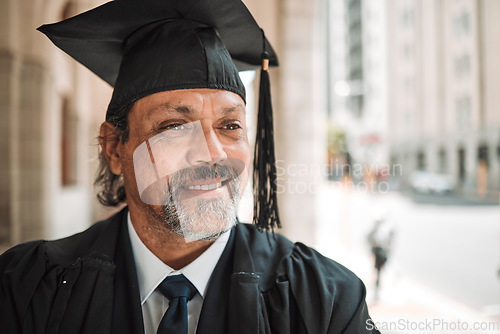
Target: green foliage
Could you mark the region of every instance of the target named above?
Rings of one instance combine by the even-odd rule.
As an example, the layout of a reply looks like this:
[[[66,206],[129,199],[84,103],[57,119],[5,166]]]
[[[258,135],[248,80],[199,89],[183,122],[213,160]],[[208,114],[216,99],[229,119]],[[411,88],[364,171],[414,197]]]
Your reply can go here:
[[[347,152],[346,147],[346,135],[344,130],[333,122],[328,123],[328,134],[327,138],[328,142],[327,147],[328,151],[328,155],[331,157],[342,155]]]

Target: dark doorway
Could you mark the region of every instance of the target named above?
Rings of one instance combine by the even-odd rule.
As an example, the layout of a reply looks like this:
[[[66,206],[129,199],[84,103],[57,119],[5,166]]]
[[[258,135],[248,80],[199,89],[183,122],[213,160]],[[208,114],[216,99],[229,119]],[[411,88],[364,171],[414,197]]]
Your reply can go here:
[[[438,153],[439,163],[439,171],[442,173],[446,173],[447,171],[447,157],[446,152],[444,148],[441,148]]]
[[[417,170],[425,170],[426,166],[425,155],[423,152],[418,152],[417,157]]]
[[[465,149],[463,148],[459,148],[458,151],[458,156],[459,176],[459,180],[462,184],[465,180],[466,173],[465,160]]]
[[[484,161],[486,164],[487,167],[489,163],[488,151],[488,147],[486,145],[482,145],[480,146],[479,146],[477,151],[478,157],[478,162]]]

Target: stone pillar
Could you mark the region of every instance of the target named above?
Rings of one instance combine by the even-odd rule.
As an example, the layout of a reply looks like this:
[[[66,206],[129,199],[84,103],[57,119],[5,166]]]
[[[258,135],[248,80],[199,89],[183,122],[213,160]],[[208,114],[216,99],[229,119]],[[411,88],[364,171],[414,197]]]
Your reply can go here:
[[[0,230],[0,242],[12,244],[40,237],[44,229],[45,215],[44,177],[45,163],[43,143],[44,143],[42,124],[43,114],[43,96],[42,86],[46,72],[40,64],[20,59],[20,57],[5,54],[0,57],[0,151],[4,157],[0,161]]]
[[[470,136],[470,137],[465,139],[464,145],[465,151],[466,178],[465,183],[464,192],[467,196],[471,196],[473,197],[478,193],[476,188],[477,184],[477,169],[478,165],[477,152],[477,145],[476,138]]]
[[[44,176],[46,168],[46,151],[44,147],[45,140],[44,135],[43,122],[45,111],[43,107],[45,94],[44,90],[47,72],[40,64],[24,59],[21,63],[20,76],[18,80],[19,90],[19,107],[17,111],[18,123],[11,136],[11,140],[16,144],[17,156],[19,167],[12,169],[12,176],[17,181],[19,189],[17,195],[14,199],[18,211],[19,237],[15,242],[40,238],[44,233],[46,222],[46,209],[47,205],[45,193],[46,185]]]
[[[23,47],[36,49],[29,38],[34,34],[34,30],[24,34],[33,23],[28,19],[32,18],[33,6],[24,2],[10,0],[0,3],[0,28],[3,32],[0,41],[0,144],[0,152],[2,156],[0,164],[0,242],[9,245],[40,237],[46,222],[45,212],[44,179],[43,174],[45,169],[43,127],[44,95],[42,82],[46,79],[46,72],[41,64],[23,52]]]
[[[11,201],[13,189],[13,181],[11,175],[11,166],[13,162],[13,152],[10,139],[12,131],[12,106],[14,102],[12,98],[13,94],[13,88],[12,81],[14,69],[14,58],[10,55],[6,53],[0,55],[0,152],[2,155],[2,159],[0,159],[0,244],[5,244],[10,243],[10,236],[13,229],[13,210],[11,205]]]
[[[319,29],[320,19],[320,4],[318,0],[312,1],[288,0],[279,2],[280,25],[279,48],[280,52],[279,91],[275,116],[275,136],[278,162],[280,214],[283,226],[282,232],[290,238],[311,244],[315,242],[315,227],[318,218],[316,213],[317,195],[320,183],[325,180],[320,171],[326,160],[326,86],[324,82],[326,69],[324,65],[323,53],[324,43],[321,44]]]

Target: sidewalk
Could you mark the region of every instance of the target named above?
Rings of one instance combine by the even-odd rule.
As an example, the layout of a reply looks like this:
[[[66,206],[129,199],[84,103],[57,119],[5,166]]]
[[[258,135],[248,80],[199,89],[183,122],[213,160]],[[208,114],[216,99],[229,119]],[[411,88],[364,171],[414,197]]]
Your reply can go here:
[[[382,286],[379,301],[369,301],[369,309],[374,321],[379,323],[379,327],[383,333],[482,333],[487,334],[500,333],[500,316],[488,316],[450,298],[403,275],[398,275]]]
[[[354,255],[336,248],[335,257],[343,259],[342,263],[358,275],[366,285],[367,291],[366,299],[371,317],[382,334],[418,334],[422,333],[431,334],[460,334],[464,333],[493,334],[500,333],[500,315],[496,309],[496,314],[489,314],[471,308],[437,291],[414,280],[409,276],[400,271],[397,265],[389,263],[382,276],[380,288],[377,299],[375,295],[375,273],[372,260],[369,256],[362,254]]]

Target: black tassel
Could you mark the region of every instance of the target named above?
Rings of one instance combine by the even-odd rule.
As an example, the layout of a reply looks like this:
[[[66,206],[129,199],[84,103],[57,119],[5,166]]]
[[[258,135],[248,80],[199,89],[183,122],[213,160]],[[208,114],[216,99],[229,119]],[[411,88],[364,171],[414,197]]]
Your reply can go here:
[[[259,230],[263,231],[272,230],[276,227],[281,228],[278,212],[277,193],[277,181],[275,159],[272,105],[271,100],[269,72],[268,74],[269,58],[268,53],[264,51],[262,58],[263,62],[260,77],[259,106],[258,110],[257,131],[254,155],[253,185],[254,189],[254,215],[253,222]]]

